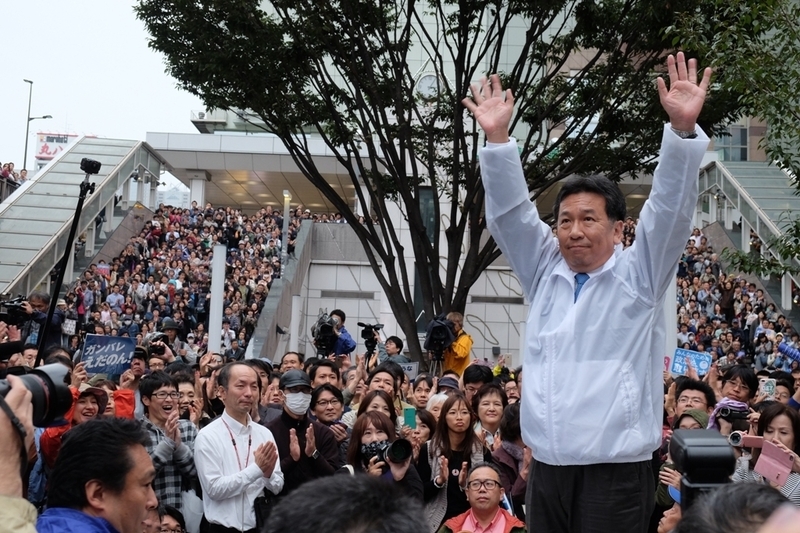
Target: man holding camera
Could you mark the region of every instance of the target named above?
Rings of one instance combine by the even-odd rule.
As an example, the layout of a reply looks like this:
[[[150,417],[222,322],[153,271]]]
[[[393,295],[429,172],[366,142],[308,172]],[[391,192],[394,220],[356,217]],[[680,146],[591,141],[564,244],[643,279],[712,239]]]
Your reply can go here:
[[[655,501],[651,457],[661,442],[663,353],[666,337],[663,300],[690,232],[698,194],[698,171],[709,140],[695,123],[704,103],[712,71],[707,69],[698,84],[696,60],[668,56],[669,91],[663,79],[658,79],[659,97],[671,123],[664,127],[659,164],[654,176],[651,196],[642,208],[634,244],[623,251],[621,244],[626,210],[625,199],[617,185],[603,176],[574,176],[563,183],[554,208],[556,239],[550,226],[540,220],[537,207],[531,202],[516,142],[508,137],[515,102],[510,90],[504,91],[497,75],[472,87],[473,99],[463,101],[484,129],[488,143],[480,152],[482,176],[486,194],[487,225],[519,279],[530,305],[524,361],[526,379],[522,394],[523,437],[537,459],[528,478],[527,508],[528,530],[542,533],[578,531],[645,531]],[[574,369],[569,388],[558,382],[565,368]]]
[[[26,343],[35,344],[39,345],[39,336],[46,322],[50,304],[50,295],[42,292],[32,292],[29,296],[27,301],[22,303],[22,310],[28,315],[29,319],[22,328],[25,333]],[[61,345],[61,325],[64,321],[65,315],[64,311],[57,307],[54,313],[47,332],[47,339],[44,346],[46,348],[55,345]]]

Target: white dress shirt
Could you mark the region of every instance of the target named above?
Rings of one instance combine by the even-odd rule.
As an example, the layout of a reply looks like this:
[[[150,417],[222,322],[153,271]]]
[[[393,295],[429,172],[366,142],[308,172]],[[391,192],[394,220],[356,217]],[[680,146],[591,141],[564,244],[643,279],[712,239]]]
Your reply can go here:
[[[514,139],[505,144],[489,144],[480,151],[481,171],[486,194],[487,226],[517,276],[530,306],[523,359],[524,377],[521,413],[523,439],[538,461],[555,466],[648,461],[661,442],[665,324],[662,302],[668,285],[674,281],[677,262],[690,234],[698,193],[698,172],[709,138],[697,127],[697,139],[681,139],[666,125],[664,129],[659,163],[653,178],[652,192],[642,209],[633,246],[623,250],[620,245],[604,265],[592,273],[575,301],[575,275],[566,264],[550,226],[541,221],[536,207],[531,201]]]
[[[243,531],[257,527],[253,507],[255,499],[260,495],[265,487],[275,495],[283,489],[284,479],[280,467],[280,457],[276,462],[272,475],[267,479],[253,458],[255,450],[265,442],[275,442],[271,430],[253,422],[248,415],[248,424],[244,426],[229,416],[227,411],[200,431],[196,439],[194,451],[197,474],[202,487],[204,515],[209,522]],[[249,437],[253,438],[247,454]],[[234,448],[231,433],[236,442]]]

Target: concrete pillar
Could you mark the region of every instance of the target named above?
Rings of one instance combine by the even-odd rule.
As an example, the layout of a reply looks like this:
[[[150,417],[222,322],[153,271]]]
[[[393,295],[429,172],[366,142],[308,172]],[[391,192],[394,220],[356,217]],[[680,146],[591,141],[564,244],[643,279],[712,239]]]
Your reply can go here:
[[[146,186],[142,180],[138,180],[140,181],[135,182],[136,194],[136,202],[141,203],[139,204],[145,205],[145,200],[144,195]]]
[[[157,190],[158,183],[156,182],[150,185],[149,193],[150,191],[149,206],[148,206],[151,210],[155,210],[158,207]]]
[[[122,187],[122,198],[120,202],[121,209],[128,211],[129,207],[131,191],[131,179],[126,179]]]
[[[741,250],[746,253],[750,251],[750,234],[751,228],[746,220],[743,217],[742,221],[741,236]]]
[[[114,227],[113,223],[114,209],[113,197],[109,202],[104,209],[105,223],[104,221],[102,229],[108,237],[113,231]]]
[[[781,279],[781,302],[780,304],[783,310],[788,313],[792,308],[792,280],[789,274],[784,274]]]
[[[202,208],[205,206],[205,190],[206,178],[194,178],[190,180],[190,204],[195,201],[197,202],[199,207]]]
[[[289,326],[289,337],[287,349],[286,351],[293,351],[297,352],[299,348],[300,331],[301,331],[303,307],[302,308],[303,300],[300,294],[292,295],[291,320]],[[278,354],[282,356],[284,354],[280,353]]]
[[[211,277],[212,277],[210,306],[208,320],[209,328],[208,330],[209,334],[208,353],[220,353],[223,309],[223,298],[225,281],[226,259],[227,250],[225,245],[218,244],[213,247],[213,254],[211,267]]]
[[[727,202],[725,202],[724,211],[725,215],[724,226],[727,230],[733,230],[733,225],[734,219],[732,206]]]
[[[92,221],[86,231],[85,256],[88,257],[93,257],[95,253],[96,230],[94,222]]]
[[[717,222],[718,203],[714,195],[710,193],[709,198],[709,222],[712,223]]]

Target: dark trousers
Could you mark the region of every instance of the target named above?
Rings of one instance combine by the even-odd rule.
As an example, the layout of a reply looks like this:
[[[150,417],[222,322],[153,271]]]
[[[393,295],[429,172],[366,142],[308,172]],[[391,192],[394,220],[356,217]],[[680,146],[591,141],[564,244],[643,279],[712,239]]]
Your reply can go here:
[[[538,462],[533,463],[529,475],[526,497],[527,531],[540,533],[645,533],[654,504],[655,485],[653,479],[651,460],[634,463],[601,464],[580,466],[553,466]]]

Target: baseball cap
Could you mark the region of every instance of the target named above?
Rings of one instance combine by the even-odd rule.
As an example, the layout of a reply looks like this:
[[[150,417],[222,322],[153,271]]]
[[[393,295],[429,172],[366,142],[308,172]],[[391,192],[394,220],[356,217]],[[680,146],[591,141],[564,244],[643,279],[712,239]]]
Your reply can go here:
[[[92,386],[87,383],[82,383],[79,387],[79,397],[82,397],[91,395],[95,397],[98,405],[98,414],[103,414],[108,403],[108,394],[101,388]]]
[[[281,390],[294,387],[303,386],[311,387],[311,378],[304,372],[297,369],[292,369],[283,374],[280,379],[279,387]]]
[[[459,390],[458,382],[454,377],[446,376],[438,380],[438,386],[440,390],[443,387],[450,388],[454,390]]]

